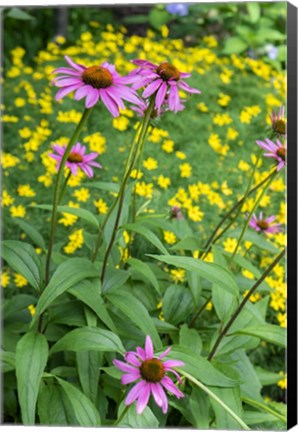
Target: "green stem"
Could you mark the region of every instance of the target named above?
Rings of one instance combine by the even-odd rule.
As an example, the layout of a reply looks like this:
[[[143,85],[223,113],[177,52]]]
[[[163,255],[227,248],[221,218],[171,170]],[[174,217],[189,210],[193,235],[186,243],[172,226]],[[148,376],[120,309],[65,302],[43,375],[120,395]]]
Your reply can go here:
[[[207,241],[203,249],[204,249],[204,254],[202,258],[203,258],[207,255],[211,248],[212,243],[216,241],[221,237],[223,233],[220,233],[216,238],[216,235],[218,231],[225,222],[233,213],[239,206],[243,204],[244,200],[244,197],[237,201],[234,205],[228,212],[219,222],[213,231],[211,235]],[[251,195],[257,190],[264,184],[266,183],[269,178],[271,178],[275,172],[275,171],[269,174],[266,178],[259,183],[253,188],[248,192],[247,197]],[[234,217],[230,223],[228,228],[232,225],[235,219]],[[226,228],[225,228],[224,232],[228,229]]]
[[[251,296],[259,286],[266,278],[279,261],[282,259],[285,254],[285,248],[280,254],[279,254],[265,271],[261,277],[258,280],[252,287],[246,295],[230,319],[220,333],[208,357],[209,362],[213,357],[221,341],[227,333],[230,328],[248,301]]]
[[[218,403],[230,416],[234,418],[241,427],[245,430],[250,430],[250,429],[243,420],[241,420],[235,412],[230,408],[218,397],[207,387],[191,375],[179,368],[176,368],[177,371],[186,378],[200,388]]]
[[[262,199],[266,193],[273,180],[276,176],[277,175],[277,171],[276,170],[265,186],[263,190],[259,196],[256,200],[246,220],[239,238],[235,249],[231,257],[230,262],[232,261],[235,255],[236,254],[242,240],[246,231],[252,216]]]
[[[121,415],[120,416],[115,422],[113,425],[114,426],[118,425],[125,416],[127,413],[132,404],[126,406],[125,407],[122,411]]]
[[[120,196],[120,190],[116,198],[110,208],[102,225],[99,230],[95,248],[92,258],[92,262],[94,262],[95,261],[97,257],[98,251],[102,243],[102,238],[104,230],[105,227],[110,218],[113,211],[119,200]],[[137,136],[139,135],[141,127],[140,129],[139,127],[134,137],[130,150],[126,163],[123,176],[124,178],[129,168],[134,149],[137,142]]]
[[[248,398],[242,397],[242,401],[247,404],[254,407],[259,409],[259,410],[267,412],[286,423],[287,421],[286,417],[285,417],[272,409],[266,405]]]
[[[150,119],[151,113],[154,107],[156,94],[154,94],[151,98],[149,106],[145,114],[144,119],[142,124],[142,128],[137,140],[136,149],[134,154],[132,158],[132,161],[125,174],[120,188],[119,195],[119,203],[114,226],[111,238],[105,253],[103,263],[101,275],[101,283],[103,284],[104,279],[109,255],[114,243],[119,225],[123,204],[126,186],[132,170],[137,159],[140,153],[142,146],[144,142]]]
[[[202,308],[199,308],[197,312],[192,319],[189,325],[189,328],[193,327],[195,322],[200,315],[205,309],[208,303],[211,301],[212,297],[213,296],[209,296],[206,301],[205,301],[201,307]]]
[[[71,175],[71,170],[69,170],[69,171],[66,178],[65,179],[59,198],[59,202],[60,204],[62,200],[65,192],[68,181]]]
[[[57,209],[59,202],[61,185],[63,176],[64,168],[66,162],[69,154],[72,148],[88,118],[92,110],[86,108],[82,116],[80,121],[75,130],[67,146],[61,161],[56,180],[54,191],[53,207],[51,221],[50,236],[48,249],[46,261],[45,278],[45,285],[47,285],[49,280],[49,274],[51,257],[55,236],[57,224]]]

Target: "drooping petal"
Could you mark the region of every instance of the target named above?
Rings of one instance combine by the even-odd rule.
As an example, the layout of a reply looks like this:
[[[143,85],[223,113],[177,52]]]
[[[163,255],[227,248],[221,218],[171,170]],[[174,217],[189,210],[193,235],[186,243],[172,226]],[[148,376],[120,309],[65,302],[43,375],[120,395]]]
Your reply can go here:
[[[191,93],[200,94],[201,92],[200,90],[190,87],[188,84],[183,81],[179,81],[178,84],[178,86],[189,93]]]
[[[154,350],[151,338],[148,334],[146,337],[145,348],[146,359],[152,359],[154,354]]]
[[[57,93],[55,97],[56,100],[60,100],[61,99],[65,96],[73,91],[78,89],[79,88],[81,84],[73,84],[75,85],[68,86],[60,89]]]
[[[164,414],[167,412],[168,408],[168,400],[165,392],[162,386],[158,382],[156,389],[156,390],[159,394],[159,396],[162,401],[162,410]]]
[[[148,403],[150,395],[150,384],[145,382],[144,386],[143,387],[140,391],[137,401],[136,410],[137,408],[137,413],[140,415],[146,407]]]
[[[68,77],[70,78],[65,78],[55,81],[55,86],[58,87],[64,87],[77,84],[81,85],[82,83],[80,79],[75,77]]]
[[[158,391],[158,387],[160,387],[159,383],[150,383],[151,391],[152,394],[155,401],[157,405],[161,407],[163,404],[163,400],[160,395],[160,392]]]
[[[140,393],[145,386],[146,384],[147,383],[143,380],[142,380],[134,386],[132,388],[129,392],[126,398],[125,403],[126,405],[130,405],[132,403],[139,397]]]
[[[84,171],[89,178],[92,178],[94,173],[93,172],[92,168],[89,165],[85,164],[80,164],[80,168]]]
[[[160,79],[154,81],[150,84],[148,86],[144,91],[142,95],[145,99],[146,98],[150,96],[162,85],[163,81]]]
[[[167,84],[168,83],[164,82],[163,83],[160,87],[158,91],[156,96],[156,100],[155,104],[157,109],[159,109],[164,101],[167,89]]]
[[[169,377],[166,376],[165,375],[161,381],[161,384],[171,393],[175,395],[178,399],[184,397],[184,394],[175,386],[173,382]]]
[[[99,90],[95,89],[92,90],[92,91],[88,93],[86,97],[86,101],[85,104],[86,108],[90,108],[95,105],[98,101],[100,95]]]
[[[100,89],[100,92],[101,98],[104,104],[114,117],[118,117],[119,116],[119,112],[117,104],[115,102],[104,89]]]
[[[80,100],[88,95],[88,94],[93,88],[92,86],[88,85],[83,85],[76,91],[75,96],[75,100]]]

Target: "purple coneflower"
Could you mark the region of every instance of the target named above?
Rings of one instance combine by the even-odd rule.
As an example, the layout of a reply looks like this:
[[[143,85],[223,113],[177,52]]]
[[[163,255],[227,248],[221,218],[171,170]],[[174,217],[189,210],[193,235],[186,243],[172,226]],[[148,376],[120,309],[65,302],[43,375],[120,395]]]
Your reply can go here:
[[[147,335],[144,349],[140,347],[136,347],[136,352],[130,351],[125,354],[125,359],[127,363],[117,360],[112,361],[116,367],[125,373],[121,378],[121,382],[125,385],[140,380],[138,383],[133,386],[126,397],[125,404],[130,405],[136,400],[137,413],[141,414],[148,404],[151,393],[156,403],[156,404],[162,408],[163,413],[166,413],[168,409],[168,400],[164,388],[177,397],[178,399],[185,396],[175,385],[171,378],[166,375],[166,372],[173,373],[181,384],[181,379],[177,372],[172,369],[174,367],[184,366],[183,362],[176,360],[169,360],[163,361],[162,359],[170,352],[171,348],[167,348],[159,357],[154,357],[154,350],[151,338]]]
[[[181,213],[181,208],[177,206],[173,206],[170,211],[170,215],[171,219],[183,220],[184,218],[182,211]]]
[[[135,65],[140,66],[129,74],[129,76],[134,78],[134,82],[132,86],[133,89],[139,89],[145,86],[147,86],[142,95],[146,99],[156,92],[156,100],[155,105],[157,109],[160,109],[162,105],[166,100],[168,104],[169,110],[176,112],[181,110],[181,103],[179,93],[179,88],[189,93],[201,93],[200,91],[191,87],[180,78],[187,78],[191,76],[190,74],[181,72],[172,64],[164,62],[159,65],[157,65],[145,60],[137,59],[132,61]]]
[[[86,147],[77,142],[72,148],[68,156],[66,161],[65,166],[68,167],[73,175],[77,175],[78,168],[81,168],[86,174],[89,178],[93,177],[93,171],[92,166],[102,168],[100,164],[93,161],[98,155],[98,153],[94,152],[85,155]],[[48,155],[57,161],[57,172],[66,149],[66,146],[62,146],[55,144],[51,146],[57,154],[53,153]]]
[[[277,113],[273,110],[271,115],[270,117],[272,125],[272,128],[275,133],[279,135],[286,136],[286,125],[285,110],[283,106],[282,106]]]
[[[79,100],[86,98],[85,104],[86,108],[91,108],[101,99],[104,104],[114,117],[119,116],[119,109],[125,109],[123,99],[138,105],[139,101],[135,91],[125,85],[132,82],[131,77],[122,77],[117,73],[114,65],[105,62],[98,66],[85,67],[72,61],[69,56],[65,56],[66,61],[72,68],[62,67],[54,70],[54,73],[61,74],[53,80],[53,84],[61,89],[56,93],[56,100],[60,99],[75,90],[75,100]]]
[[[262,231],[266,234],[272,234],[276,233],[280,231],[280,225],[282,224],[278,223],[272,224],[272,223],[276,218],[277,217],[273,215],[264,220],[263,215],[263,214],[261,211],[258,218],[256,215],[253,215],[248,225],[254,229],[258,232]]]
[[[286,158],[286,143],[283,147],[283,145],[277,138],[276,144],[268,138],[267,139],[266,137],[265,142],[261,141],[256,141],[257,144],[264,149],[268,151],[268,153],[264,153],[264,156],[271,157],[276,159],[278,164],[277,167],[277,171],[279,171],[285,166]]]

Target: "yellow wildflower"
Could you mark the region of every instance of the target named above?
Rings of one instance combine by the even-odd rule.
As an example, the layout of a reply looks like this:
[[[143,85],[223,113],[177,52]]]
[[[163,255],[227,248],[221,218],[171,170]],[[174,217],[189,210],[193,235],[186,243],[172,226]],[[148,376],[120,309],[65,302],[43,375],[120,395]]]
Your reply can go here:
[[[96,201],[93,201],[93,203],[97,209],[100,214],[107,214],[108,210],[108,207],[105,201],[101,198]]]
[[[191,176],[192,172],[192,168],[190,164],[188,163],[184,163],[179,166],[180,172],[180,176],[183,178],[189,178]]]
[[[219,96],[218,100],[217,98],[217,103],[222,106],[225,107],[228,105],[231,99],[231,97],[230,96],[223,93],[220,93]]]
[[[71,254],[75,252],[75,251],[83,246],[84,240],[83,233],[83,229],[79,229],[75,231],[69,236],[69,243],[63,248],[65,253],[67,254]]]
[[[75,197],[76,197],[79,202],[86,202],[90,197],[90,193],[88,189],[86,188],[79,188],[81,189],[77,189],[72,195]]]
[[[157,169],[158,165],[158,163],[154,158],[150,157],[148,158],[146,159],[148,160],[143,161],[143,165],[145,169],[152,171],[150,170],[154,170]]]
[[[15,273],[14,276],[14,281],[15,285],[19,288],[21,288],[27,285],[28,283],[28,282],[21,274]]]
[[[192,221],[196,222],[200,222],[202,219],[204,215],[204,214],[201,210],[200,212],[199,206],[192,206],[188,211],[188,216]]]
[[[160,175],[157,180],[158,184],[162,189],[167,189],[169,185],[170,187],[171,182],[170,178],[166,177],[165,177],[162,175]]]
[[[28,309],[32,317],[35,315],[36,308],[34,308],[36,307],[32,304],[28,306]]]
[[[12,217],[17,217],[21,218],[25,217],[26,213],[26,210],[24,206],[23,205],[19,205],[17,206],[13,206],[10,208],[10,212]]]
[[[250,167],[250,165],[246,162],[242,160],[240,160],[238,164],[238,168],[242,171],[246,172],[249,171]]]
[[[173,244],[176,243],[177,239],[174,233],[170,231],[164,231],[163,233],[165,242],[169,244]]]
[[[183,269],[173,269],[171,270],[170,271],[170,276],[172,280],[176,283],[183,282],[185,279],[185,270]]]
[[[235,249],[237,244],[237,240],[234,238],[228,238],[223,242],[223,246],[225,250],[226,251],[232,253],[233,253]]]
[[[162,149],[167,153],[172,153],[174,149],[174,142],[171,140],[168,139],[164,141],[162,145]]]
[[[32,188],[27,184],[23,185],[19,185],[17,191],[19,196],[26,197],[34,197],[36,194]]]
[[[130,175],[130,177],[135,179],[138,178],[136,179],[141,179],[143,177],[143,173],[142,172],[137,170],[138,169],[134,169],[134,171],[133,169]]]
[[[178,159],[185,160],[186,158],[185,152],[184,154],[182,151],[176,151],[175,154]]]
[[[0,272],[0,283],[1,287],[5,288],[9,285],[10,281],[10,277],[7,271],[2,271],[4,272]]]
[[[5,190],[2,191],[1,203],[2,207],[6,206],[10,206],[14,202],[14,198],[10,195],[9,196],[8,192]]]

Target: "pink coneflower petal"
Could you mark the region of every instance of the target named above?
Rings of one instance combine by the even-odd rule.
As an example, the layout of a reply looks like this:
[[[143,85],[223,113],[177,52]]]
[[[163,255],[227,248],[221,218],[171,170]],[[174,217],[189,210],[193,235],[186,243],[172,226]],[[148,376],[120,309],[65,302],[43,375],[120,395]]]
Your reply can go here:
[[[151,359],[153,358],[154,350],[151,338],[149,337],[151,336],[147,336],[146,339],[145,345],[145,349],[146,359]]]
[[[67,56],[64,57],[71,68],[65,67],[55,69],[53,73],[60,74],[53,81],[54,85],[60,88],[56,96],[57,101],[62,98],[72,91],[76,90],[75,96],[75,100],[86,98],[85,105],[88,109],[94,106],[101,99],[104,104],[114,117],[119,116],[119,108],[124,110],[125,106],[122,99],[139,105],[139,100],[134,90],[126,86],[127,83],[133,83],[132,77],[122,77],[118,74],[114,65],[109,63],[105,62],[100,65],[87,67],[76,63]]]
[[[118,107],[114,100],[109,96],[108,92],[102,89],[101,88],[100,95],[101,93],[101,98],[103,102],[107,108],[115,118],[119,116],[119,112]]]
[[[169,347],[161,354],[160,355],[158,358],[161,359],[165,357],[171,350],[171,347]]]
[[[91,167],[87,165],[82,164],[80,167],[85,174],[90,178],[94,177],[93,176],[93,171]]]
[[[276,218],[276,217],[277,216],[273,215],[269,217],[265,220],[269,223],[273,222]]]
[[[165,375],[168,372],[173,373],[181,384],[180,375],[171,367],[182,366],[185,364],[178,360],[168,360],[164,362],[160,360],[168,354],[171,348],[167,348],[159,357],[154,357],[154,350],[152,340],[148,334],[145,341],[145,350],[140,347],[136,347],[136,352],[130,351],[125,354],[125,360],[131,364],[116,360],[113,361],[114,365],[126,373],[121,378],[122,385],[128,384],[137,380],[141,380],[129,391],[124,404],[129,405],[137,399],[137,413],[141,414],[149,402],[150,395],[151,393],[157,405],[162,408],[163,413],[166,413],[168,409],[168,403],[166,394],[164,388],[171,392],[174,395],[179,398],[184,396],[169,377]]]
[[[119,360],[113,360],[114,365],[119,369],[124,372],[132,373],[136,373],[138,371],[135,367],[131,366],[126,363],[123,362]]]
[[[71,60],[72,59],[68,56],[65,56],[65,59],[70,66],[79,72],[83,72],[86,68],[77,64]]]
[[[184,366],[184,363],[182,361],[176,360],[168,360],[164,362],[163,361],[163,365],[165,369],[175,367],[179,367]]]
[[[161,384],[171,393],[175,395],[178,399],[184,396],[184,394],[177,388],[169,377],[165,376],[161,381]]]
[[[68,94],[74,91],[79,88],[80,84],[76,84],[74,85],[68,86],[60,89],[57,93],[55,97],[56,100],[59,100],[66,96]]]
[[[155,104],[157,109],[159,109],[163,103],[164,101],[167,89],[167,85],[164,81],[163,83],[160,87],[158,91],[156,96],[156,100]]]
[[[137,357],[134,352],[127,352],[125,355],[125,360],[133,365],[133,366],[140,367],[142,363],[141,362]]]
[[[148,383],[144,383],[144,384],[139,393],[139,394],[136,407],[137,409],[137,413],[140,415],[146,407],[149,401],[150,393],[150,384]]]
[[[145,99],[146,98],[150,96],[160,87],[163,82],[161,79],[157,79],[159,80],[154,81],[150,84],[148,86],[144,91],[142,95]]]
[[[137,383],[129,392],[126,398],[125,403],[126,405],[130,405],[132,403],[138,398],[141,391],[144,387],[146,384],[146,382],[144,381],[140,381],[142,382]]]
[[[124,385],[126,385],[136,381],[141,377],[140,373],[136,373],[134,374],[126,374],[121,377],[121,383]]]

